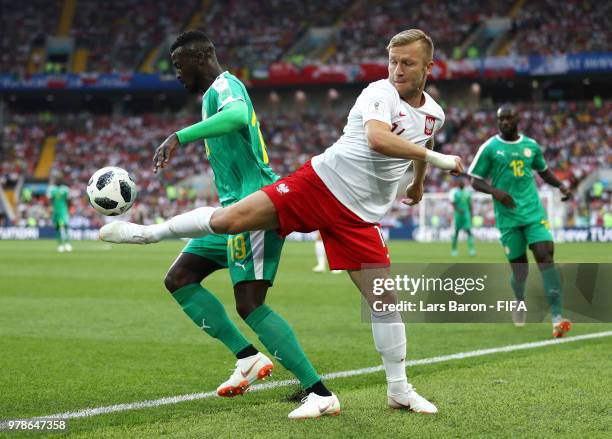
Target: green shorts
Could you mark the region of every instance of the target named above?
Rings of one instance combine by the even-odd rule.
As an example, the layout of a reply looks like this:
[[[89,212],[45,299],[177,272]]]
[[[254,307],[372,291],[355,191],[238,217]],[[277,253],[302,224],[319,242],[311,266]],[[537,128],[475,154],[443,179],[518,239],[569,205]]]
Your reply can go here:
[[[471,230],[472,223],[471,216],[467,215],[455,215],[454,218],[454,224],[455,230]]]
[[[67,226],[69,219],[68,215],[66,214],[61,214],[55,215],[56,214],[52,215],[52,219],[55,229],[65,226]]]
[[[267,280],[272,285],[279,265],[284,239],[275,231],[256,231],[254,232],[246,232],[235,235],[221,235],[215,234],[200,238],[191,239],[183,249],[182,253],[191,253],[213,261],[224,268],[229,268],[231,278],[233,285],[246,281]]]
[[[501,237],[500,239],[504,249],[507,259],[510,261],[526,253],[528,246],[534,243],[544,241],[554,241],[549,229],[549,224],[547,220],[542,221],[533,223],[518,227],[506,228],[500,229]]]

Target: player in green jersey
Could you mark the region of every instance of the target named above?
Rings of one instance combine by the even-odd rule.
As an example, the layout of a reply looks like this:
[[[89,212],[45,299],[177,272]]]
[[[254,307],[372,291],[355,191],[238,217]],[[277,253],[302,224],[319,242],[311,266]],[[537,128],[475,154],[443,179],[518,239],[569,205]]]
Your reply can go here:
[[[471,231],[473,210],[472,205],[471,191],[465,188],[464,180],[460,178],[457,186],[451,190],[449,196],[454,209],[454,234],[452,240],[451,256],[458,256],[457,245],[459,234],[461,230],[465,230],[467,237],[468,252],[470,256],[476,256],[476,251],[474,245],[474,239]]]
[[[524,301],[524,292],[528,269],[527,246],[531,249],[542,275],[545,291],[551,307],[554,337],[562,337],[571,327],[571,322],[562,318],[562,297],[560,276],[554,264],[554,246],[546,215],[540,200],[534,180],[532,170],[536,171],[544,181],[560,190],[566,202],[572,195],[571,190],[562,184],[547,166],[540,147],[536,141],[518,133],[519,114],[512,105],[504,105],[497,110],[497,122],[499,134],[490,138],[479,149],[468,171],[474,190],[493,195],[496,224],[501,234],[501,242],[512,268],[511,286],[519,303]],[[525,309],[521,307],[512,316],[517,327],[525,324]]]
[[[72,247],[69,241],[68,231],[69,211],[68,203],[69,195],[69,188],[60,181],[58,185],[50,185],[47,191],[47,195],[51,203],[53,225],[56,230],[56,237],[58,244],[58,252],[72,252]]]
[[[219,395],[229,397],[244,393],[253,381],[264,378],[270,374],[273,366],[269,358],[258,351],[240,332],[228,316],[223,306],[213,294],[202,286],[201,282],[211,273],[222,268],[228,268],[233,283],[237,312],[277,360],[297,377],[307,393],[314,393],[324,398],[337,399],[324,385],[300,346],[291,328],[285,320],[264,303],[267,291],[274,281],[284,240],[274,231],[255,231],[231,235],[211,235],[190,240],[166,274],[165,284],[184,311],[200,328],[226,345],[237,357],[236,369],[233,375],[216,390]],[[201,31],[189,31],[179,36],[171,47],[171,57],[178,79],[191,93],[203,93],[202,121],[170,135],[156,151],[153,159],[155,171],[166,166],[170,158],[180,145],[197,140],[204,140],[207,156],[214,173],[216,186],[222,206],[231,205],[279,179],[269,166],[266,148],[250,98],[245,87],[239,79],[221,68],[212,43]]]

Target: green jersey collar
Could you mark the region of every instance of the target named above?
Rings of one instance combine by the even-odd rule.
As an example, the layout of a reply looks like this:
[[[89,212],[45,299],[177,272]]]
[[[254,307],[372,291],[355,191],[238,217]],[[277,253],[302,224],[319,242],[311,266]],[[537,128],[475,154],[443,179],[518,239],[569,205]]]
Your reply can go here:
[[[508,144],[517,144],[523,141],[523,136],[524,135],[520,134],[518,139],[514,141],[508,141],[503,139],[500,135],[496,135],[496,138],[503,143]]]

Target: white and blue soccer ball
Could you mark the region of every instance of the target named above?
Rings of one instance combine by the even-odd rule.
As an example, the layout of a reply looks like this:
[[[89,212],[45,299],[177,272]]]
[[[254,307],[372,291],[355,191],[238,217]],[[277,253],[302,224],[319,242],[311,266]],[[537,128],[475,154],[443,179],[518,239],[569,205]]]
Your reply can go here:
[[[87,193],[90,203],[95,210],[104,215],[109,216],[114,216],[122,214],[128,211],[135,201],[137,194],[137,188],[135,183],[126,170],[118,167],[109,166],[102,168],[95,172],[88,182],[87,189]]]

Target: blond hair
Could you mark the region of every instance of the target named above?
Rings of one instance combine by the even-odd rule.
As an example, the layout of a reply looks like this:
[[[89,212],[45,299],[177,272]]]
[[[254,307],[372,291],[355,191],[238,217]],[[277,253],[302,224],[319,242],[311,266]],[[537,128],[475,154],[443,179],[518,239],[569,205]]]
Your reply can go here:
[[[431,38],[426,33],[419,29],[409,29],[399,33],[392,37],[387,47],[387,51],[394,47],[404,46],[419,41],[427,48],[428,61],[433,59],[434,44]]]

